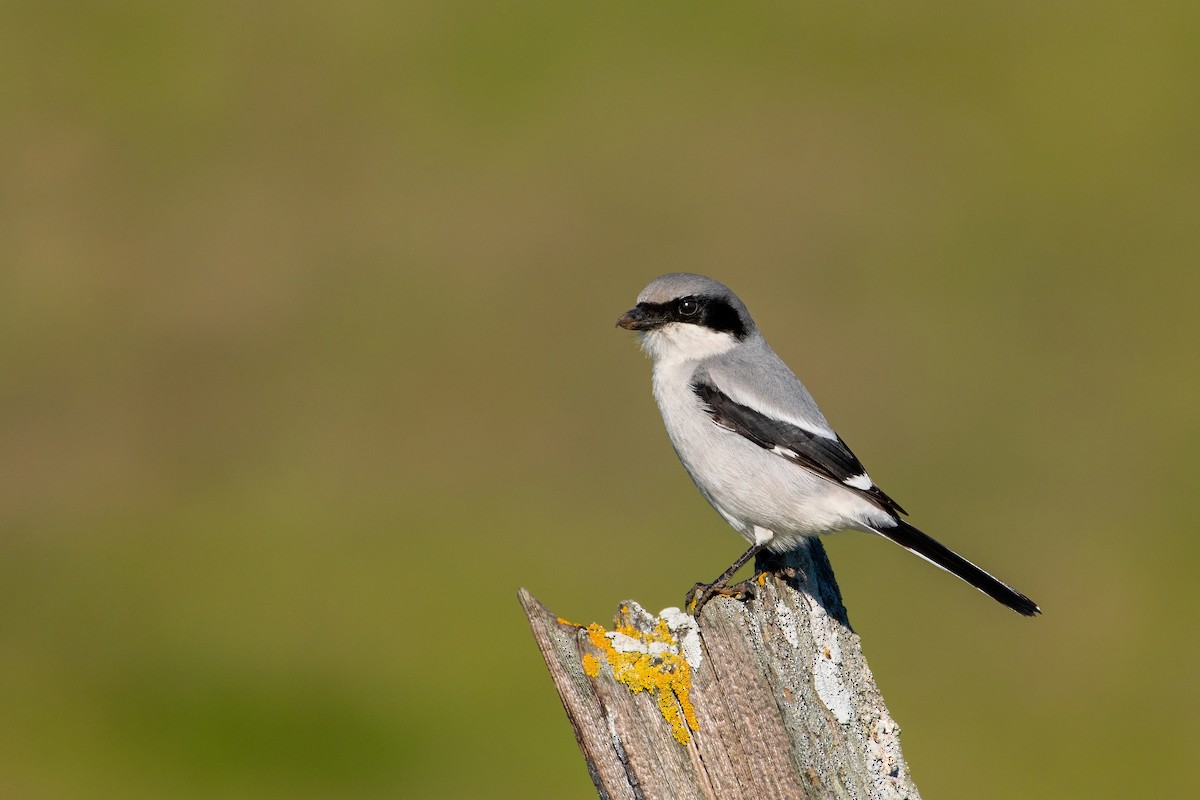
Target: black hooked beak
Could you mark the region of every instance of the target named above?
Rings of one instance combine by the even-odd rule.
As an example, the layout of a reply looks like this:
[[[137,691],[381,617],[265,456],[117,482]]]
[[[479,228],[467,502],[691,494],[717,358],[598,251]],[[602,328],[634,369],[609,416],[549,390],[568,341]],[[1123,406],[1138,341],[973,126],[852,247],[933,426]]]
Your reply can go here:
[[[616,326],[629,330],[638,331],[650,330],[658,327],[669,321],[659,313],[643,303],[625,313],[616,323]]]

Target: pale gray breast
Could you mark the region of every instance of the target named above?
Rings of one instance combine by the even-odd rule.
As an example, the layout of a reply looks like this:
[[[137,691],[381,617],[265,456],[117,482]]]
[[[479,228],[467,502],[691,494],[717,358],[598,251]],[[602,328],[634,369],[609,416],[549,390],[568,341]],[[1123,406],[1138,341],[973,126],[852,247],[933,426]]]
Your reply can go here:
[[[768,451],[739,435],[715,424],[692,389],[692,379],[697,366],[693,364],[655,367],[654,392],[670,438],[681,461],[706,499],[736,528],[747,536],[756,524],[782,534],[807,528],[803,509],[813,497],[829,491],[828,482]]]

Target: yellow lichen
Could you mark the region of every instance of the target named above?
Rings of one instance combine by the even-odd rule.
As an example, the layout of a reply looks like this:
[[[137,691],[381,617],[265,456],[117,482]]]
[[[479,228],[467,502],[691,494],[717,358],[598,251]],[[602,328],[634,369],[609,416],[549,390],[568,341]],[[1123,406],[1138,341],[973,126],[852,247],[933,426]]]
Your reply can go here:
[[[589,677],[594,678],[599,675],[600,667],[599,659],[594,655],[589,653],[583,655],[582,664],[585,674]]]
[[[612,633],[595,623],[586,627],[589,640],[611,666],[614,678],[625,685],[635,694],[646,690],[654,696],[661,714],[671,727],[675,739],[686,746],[690,741],[690,732],[699,729],[694,708],[690,700],[691,670],[665,620],[660,618],[651,632],[644,632],[626,623],[617,625]],[[623,652],[615,647],[612,640],[614,635],[622,635],[635,641],[638,645]],[[584,671],[595,678],[599,671],[599,662],[590,654],[584,654]],[[623,606],[620,618],[628,618],[627,610]]]

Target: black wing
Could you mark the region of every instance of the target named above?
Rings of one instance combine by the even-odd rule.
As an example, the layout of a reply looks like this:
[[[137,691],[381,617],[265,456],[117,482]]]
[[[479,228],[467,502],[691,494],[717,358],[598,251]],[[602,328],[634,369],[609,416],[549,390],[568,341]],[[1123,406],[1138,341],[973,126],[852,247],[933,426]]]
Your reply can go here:
[[[715,424],[740,435],[756,444],[847,488],[866,496],[886,511],[894,515],[908,513],[867,478],[865,468],[840,437],[831,439],[811,432],[790,423],[775,419],[734,401],[710,381],[703,378],[693,383],[692,389],[705,405],[707,411]],[[864,489],[863,482],[870,483]]]

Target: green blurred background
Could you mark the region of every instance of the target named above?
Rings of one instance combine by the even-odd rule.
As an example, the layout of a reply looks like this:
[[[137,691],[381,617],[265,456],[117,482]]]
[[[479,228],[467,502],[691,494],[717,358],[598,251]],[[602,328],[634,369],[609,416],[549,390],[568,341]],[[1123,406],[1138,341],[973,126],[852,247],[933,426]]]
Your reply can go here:
[[[929,530],[1040,601],[1046,615],[1028,622],[897,549],[853,533],[827,541],[852,618],[895,718],[918,785],[929,798],[1186,796],[1194,789],[1197,637],[1197,346],[1200,342],[1200,13],[1194,3],[645,4],[641,3],[16,3],[5,4],[0,56],[0,796],[16,798],[594,798],[582,761],[514,597],[521,584],[566,618],[607,621],[624,597],[655,609],[678,604],[692,581],[713,577],[743,548],[675,463],[649,392],[649,363],[614,322],[653,276],[695,270],[729,282],[879,481]]]

